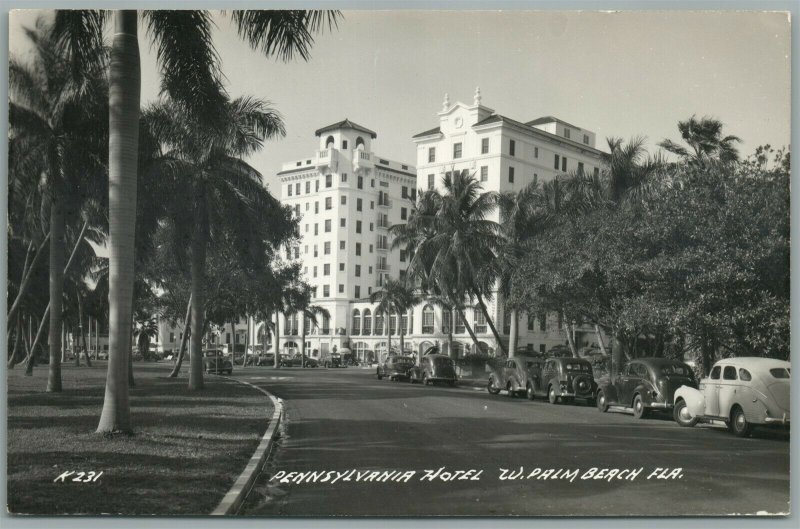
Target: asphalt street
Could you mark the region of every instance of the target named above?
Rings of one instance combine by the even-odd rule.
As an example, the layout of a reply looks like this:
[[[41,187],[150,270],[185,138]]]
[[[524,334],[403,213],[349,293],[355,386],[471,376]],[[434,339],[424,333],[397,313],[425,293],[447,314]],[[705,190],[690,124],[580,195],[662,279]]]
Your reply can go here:
[[[491,394],[473,388],[412,385],[406,382],[378,381],[373,370],[356,369],[247,368],[234,375],[264,388],[284,400],[286,414],[277,446],[242,510],[245,515],[318,516],[330,515],[385,516],[464,515],[477,516],[566,516],[776,514],[789,512],[789,435],[783,431],[757,430],[752,438],[739,440],[718,424],[683,429],[666,416],[638,420],[622,412],[602,413],[583,404],[564,405]]]

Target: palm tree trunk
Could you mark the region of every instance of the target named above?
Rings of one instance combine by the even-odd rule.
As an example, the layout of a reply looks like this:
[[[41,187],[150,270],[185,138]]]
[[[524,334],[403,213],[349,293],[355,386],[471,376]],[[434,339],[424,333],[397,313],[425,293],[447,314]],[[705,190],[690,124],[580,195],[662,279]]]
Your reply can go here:
[[[579,357],[574,339],[574,324],[571,322],[567,322],[565,326],[567,338],[568,343],[573,357],[575,358]]]
[[[273,368],[280,368],[279,348],[280,338],[280,318],[281,314],[279,310],[275,312],[276,317],[275,322],[275,329],[274,352],[274,359]]]
[[[306,360],[306,335],[305,318],[305,314],[299,317],[303,320],[299,322],[302,328],[301,335],[301,341],[302,339],[301,348],[301,368],[305,368]]]
[[[133,373],[133,352],[132,348],[133,338],[133,330],[131,330],[131,343],[127,349],[127,356],[128,368],[127,372],[128,380],[128,387],[135,387],[135,381]]]
[[[26,268],[23,275],[17,295],[7,315],[7,321],[12,321],[14,316],[21,305],[21,301],[27,293],[33,273],[45,252],[44,249],[50,238],[50,234],[49,232],[42,241],[37,249],[33,259]]]
[[[20,318],[17,318],[16,327],[16,331],[14,345],[9,361],[9,365],[15,363],[19,350],[22,339],[22,329],[20,321]]]
[[[181,341],[177,358],[175,365],[169,376],[171,378],[176,378],[180,370],[189,334],[189,328],[191,320],[192,297],[191,293],[187,306],[186,314],[184,322],[183,331],[181,338]]]
[[[112,42],[109,78],[109,358],[104,403],[97,432],[131,431],[127,358],[130,354],[130,331],[134,276],[134,253],[137,192],[137,168],[141,79],[137,27],[137,10],[126,10],[114,12],[114,36]]]
[[[509,358],[513,358],[518,347],[518,314],[517,310],[512,310],[511,313],[510,334],[509,341]]]
[[[480,349],[479,342],[472,328],[469,324],[462,309],[457,309],[460,318],[474,343],[477,353]]]
[[[78,307],[78,332],[74,334],[75,338],[74,341],[75,364],[76,368],[80,366],[80,353],[81,351],[80,342],[83,336],[81,303],[80,300],[80,296],[76,288],[76,292]],[[85,339],[82,344],[85,346]]]
[[[243,362],[242,366],[245,367],[247,364],[248,349],[249,345],[251,325],[250,316],[246,314],[246,324],[245,345],[243,358]]]
[[[601,351],[604,356],[607,356],[607,352],[604,343],[600,329],[599,325],[595,324],[595,331]]]
[[[473,291],[476,296],[478,300],[479,306],[490,328],[492,333],[498,344],[499,349],[501,350],[504,356],[508,356],[508,352],[489,314],[486,306],[480,293],[477,289],[473,289]]]
[[[82,318],[82,308],[80,313],[81,321],[80,325],[81,337],[82,343],[87,365],[87,367],[92,367],[89,351],[89,345],[87,345],[86,334],[83,327]]]
[[[25,376],[31,376],[35,359],[35,350],[44,335],[44,330],[49,318],[49,303],[39,324],[36,336],[31,346],[29,354],[26,360],[26,369]]]
[[[65,217],[63,199],[55,183],[51,202],[50,221],[51,231],[49,265],[49,292],[51,315],[49,326],[49,349],[50,359],[47,388],[46,392],[62,392],[61,372],[62,348],[61,336],[63,324],[62,306],[63,298],[64,263],[64,221]]]
[[[204,329],[205,277],[206,246],[204,224],[202,220],[205,216],[204,205],[205,199],[200,192],[196,194],[195,201],[198,213],[191,244],[191,270],[192,320],[194,329]],[[204,388],[203,371],[202,340],[202,332],[196,332],[191,335],[190,346],[190,371],[189,390],[200,390]]]

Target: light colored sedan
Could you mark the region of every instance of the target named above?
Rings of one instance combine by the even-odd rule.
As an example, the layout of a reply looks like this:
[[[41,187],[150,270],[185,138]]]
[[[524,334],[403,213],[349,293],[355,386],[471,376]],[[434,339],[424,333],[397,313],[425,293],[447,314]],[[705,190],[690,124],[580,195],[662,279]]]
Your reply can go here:
[[[694,426],[698,421],[723,420],[735,436],[746,437],[750,435],[754,425],[788,425],[790,421],[790,363],[786,361],[756,357],[740,357],[721,360],[714,365],[708,377],[701,380],[699,390],[683,385],[674,392],[674,419],[682,426]]]

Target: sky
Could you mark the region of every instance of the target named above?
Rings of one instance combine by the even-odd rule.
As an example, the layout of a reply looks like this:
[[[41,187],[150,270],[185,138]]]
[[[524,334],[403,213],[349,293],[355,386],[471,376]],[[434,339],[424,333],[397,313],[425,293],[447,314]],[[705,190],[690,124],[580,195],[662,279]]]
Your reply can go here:
[[[728,12],[406,11],[345,11],[338,28],[316,37],[310,60],[285,63],[263,57],[240,40],[228,17],[215,13],[214,41],[231,96],[250,95],[270,101],[284,118],[287,137],[269,142],[250,161],[272,189],[277,189],[275,176],[284,161],[310,158],[318,146],[314,130],[346,118],[378,132],[372,150],[385,158],[415,164],[414,134],[435,127],[444,96],[471,104],[475,88],[480,86],[484,105],[521,122],[549,114],[597,134],[599,148],[604,148],[606,137],[647,136],[651,152],[663,138],[678,139],[677,122],[693,115],[718,117],[725,125],[724,132],[741,137],[740,153],[751,154],[758,145],[788,146],[790,139],[790,26],[787,13]],[[140,27],[143,105],[159,97],[159,71],[149,37]],[[34,25],[36,12],[12,12],[10,19],[10,54],[25,57],[27,48],[19,28]]]

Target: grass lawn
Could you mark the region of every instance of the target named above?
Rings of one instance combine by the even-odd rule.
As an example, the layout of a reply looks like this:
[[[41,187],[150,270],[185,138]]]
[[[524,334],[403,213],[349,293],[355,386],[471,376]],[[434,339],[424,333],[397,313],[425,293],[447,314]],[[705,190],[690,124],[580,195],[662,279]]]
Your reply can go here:
[[[178,379],[167,379],[171,366],[167,363],[134,363],[136,386],[131,389],[130,399],[134,436],[105,437],[95,433],[103,402],[107,362],[94,362],[92,368],[65,363],[62,367],[63,393],[45,394],[47,365],[38,366],[33,377],[24,377],[24,369],[15,369],[8,372],[8,417],[7,472],[8,508],[11,513],[49,515],[70,514],[183,515],[206,515],[213,510],[244,468],[267,427],[273,411],[270,400],[250,387],[213,376],[206,376],[206,389],[192,394],[187,388],[187,365]],[[64,482],[53,483],[59,475],[69,470],[81,472],[104,472],[97,481],[89,483],[72,482],[73,475]]]

